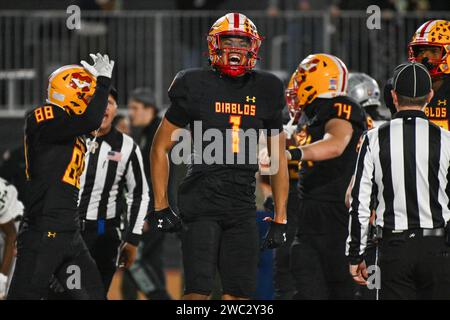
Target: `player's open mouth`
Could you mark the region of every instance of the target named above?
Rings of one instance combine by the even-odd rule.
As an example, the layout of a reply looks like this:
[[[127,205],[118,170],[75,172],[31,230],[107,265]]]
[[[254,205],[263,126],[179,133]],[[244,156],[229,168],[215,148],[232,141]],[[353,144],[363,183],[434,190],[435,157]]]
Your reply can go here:
[[[232,54],[234,53],[230,54],[229,59],[230,65],[240,65],[241,58],[240,54]]]

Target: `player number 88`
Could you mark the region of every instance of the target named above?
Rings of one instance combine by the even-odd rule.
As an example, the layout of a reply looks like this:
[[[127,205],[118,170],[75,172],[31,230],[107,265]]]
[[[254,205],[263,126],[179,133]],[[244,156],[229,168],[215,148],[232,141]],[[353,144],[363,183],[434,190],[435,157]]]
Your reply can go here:
[[[80,187],[80,181],[79,179],[83,171],[84,167],[84,152],[75,144],[73,151],[71,160],[66,170],[62,180],[67,183],[74,186],[79,189]]]
[[[53,110],[51,106],[47,106],[45,107],[41,107],[36,109],[34,113],[35,113],[36,122],[39,123],[45,120],[53,119],[54,117]]]

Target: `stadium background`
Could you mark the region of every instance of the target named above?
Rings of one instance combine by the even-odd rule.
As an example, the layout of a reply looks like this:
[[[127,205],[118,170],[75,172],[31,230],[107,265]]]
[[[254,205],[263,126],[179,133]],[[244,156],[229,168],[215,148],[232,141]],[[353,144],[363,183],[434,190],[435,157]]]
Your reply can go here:
[[[136,87],[148,86],[154,89],[158,106],[164,110],[168,102],[166,91],[178,70],[191,67],[207,66],[205,35],[213,22],[227,12],[236,11],[244,13],[254,22],[265,39],[261,47],[258,68],[270,70],[286,81],[302,58],[313,52],[327,52],[340,57],[347,65],[350,70],[365,72],[373,77],[383,86],[394,66],[407,59],[407,44],[414,31],[425,21],[431,18],[450,19],[450,2],[446,0],[385,0],[381,1],[349,0],[251,0],[74,0],[17,0],[13,1],[0,1],[0,155],[9,149],[18,147],[22,142],[23,115],[26,110],[45,101],[47,77],[53,70],[62,65],[76,63],[87,58],[90,52],[106,52],[117,62],[113,81],[119,92],[119,108],[126,114],[127,94]],[[173,272],[169,278],[172,293],[178,296],[181,281],[178,262],[179,253],[168,244],[168,263]],[[70,30],[65,26],[69,14],[65,11],[70,4],[77,4],[81,9],[81,30]],[[369,14],[365,12],[369,5],[378,5],[381,9],[381,29],[368,30],[366,23]],[[111,297],[118,298],[117,292],[113,292]]]

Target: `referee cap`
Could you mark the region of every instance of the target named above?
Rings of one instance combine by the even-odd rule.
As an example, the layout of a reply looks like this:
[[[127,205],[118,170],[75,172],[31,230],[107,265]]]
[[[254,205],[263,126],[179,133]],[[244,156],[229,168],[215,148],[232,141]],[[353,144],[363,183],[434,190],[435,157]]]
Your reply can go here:
[[[111,86],[109,94],[112,96],[113,96],[114,99],[117,103],[118,99],[118,94],[117,89],[113,86]]]
[[[423,64],[415,62],[408,62],[398,66],[394,69],[393,84],[393,88],[396,93],[402,96],[409,97],[413,98],[420,97],[427,95],[431,91],[432,87],[432,81],[429,73],[427,69]]]

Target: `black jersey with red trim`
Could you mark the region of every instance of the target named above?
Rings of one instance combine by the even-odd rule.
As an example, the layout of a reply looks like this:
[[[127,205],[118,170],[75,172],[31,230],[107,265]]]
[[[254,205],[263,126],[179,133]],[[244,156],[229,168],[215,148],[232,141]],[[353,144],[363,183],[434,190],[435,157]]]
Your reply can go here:
[[[434,96],[424,109],[424,111],[429,120],[435,124],[447,130],[450,130],[450,76],[446,76],[443,78],[443,82],[441,86],[438,90],[434,92]],[[384,95],[386,106],[391,110],[391,114],[396,112],[395,107],[392,100],[391,91],[393,89],[392,80],[393,79],[389,79],[384,89]]]
[[[357,146],[361,135],[367,128],[366,114],[357,102],[346,96],[340,96],[335,98],[329,99],[317,98],[311,104],[306,107],[299,121],[300,145],[305,145],[314,143],[323,139],[325,134],[325,127],[328,121],[335,119],[342,119],[351,123],[353,130],[352,138],[342,154],[338,157],[332,159],[321,161],[302,161],[300,164],[298,188],[299,195],[301,199],[313,199],[322,201],[339,202],[344,202],[345,198],[345,192],[352,176],[357,157]]]
[[[179,189],[179,208],[184,217],[204,213],[221,216],[224,212],[232,213],[255,209],[255,174],[258,169],[257,152],[257,145],[260,129],[267,129],[269,135],[282,132],[282,110],[284,106],[284,90],[282,82],[272,74],[260,71],[253,71],[241,77],[231,78],[212,70],[191,69],[178,72],[168,92],[171,104],[164,117],[177,127],[184,127],[189,124],[192,138],[193,149],[187,175]],[[211,142],[221,140],[224,144],[211,153]],[[213,161],[207,159],[212,153],[215,157]],[[271,129],[277,130],[271,134]]]
[[[78,194],[80,186],[80,176],[83,171],[86,148],[83,135],[97,129],[100,125],[106,108],[111,79],[104,77],[98,77],[95,93],[84,114],[80,115],[71,115],[62,108],[54,105],[46,105],[35,108],[27,114],[25,122],[25,149],[27,182],[26,187],[26,212],[24,216],[25,222],[30,226],[43,231],[71,231],[79,228],[79,217],[77,208]]]
[[[448,76],[444,79],[440,88],[435,92],[433,97],[431,101],[427,105],[424,109],[425,113],[431,122],[447,130],[450,130],[450,76]]]

